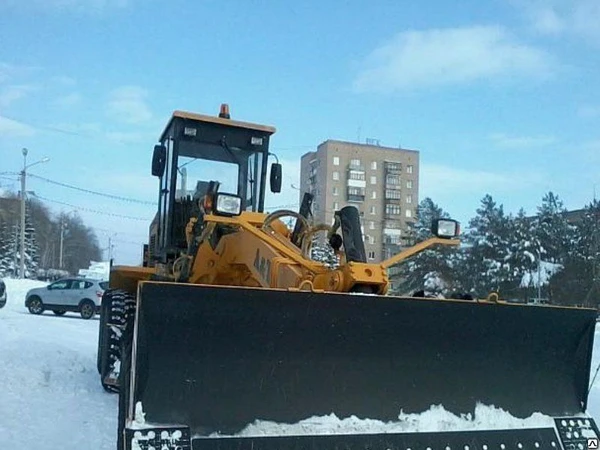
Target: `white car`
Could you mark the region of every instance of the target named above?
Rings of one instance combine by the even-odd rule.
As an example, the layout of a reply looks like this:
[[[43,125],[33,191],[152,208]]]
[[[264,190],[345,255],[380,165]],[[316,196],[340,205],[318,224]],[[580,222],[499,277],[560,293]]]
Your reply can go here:
[[[79,312],[82,318],[87,319],[91,319],[95,314],[99,312],[102,296],[104,292],[108,287],[108,282],[84,278],[65,278],[52,283],[45,287],[32,289],[26,293],[25,305],[31,314],[42,314],[45,310],[50,310],[56,315],[62,315],[68,312]]]
[[[2,279],[0,279],[0,308],[4,307],[6,305],[7,299],[6,285]]]

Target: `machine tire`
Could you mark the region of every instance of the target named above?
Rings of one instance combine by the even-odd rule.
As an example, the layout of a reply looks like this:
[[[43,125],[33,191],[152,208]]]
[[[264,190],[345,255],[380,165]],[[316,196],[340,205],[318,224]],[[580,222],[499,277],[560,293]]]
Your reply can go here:
[[[79,309],[81,317],[86,320],[92,319],[95,316],[96,312],[96,307],[94,303],[90,300],[85,299],[81,302],[79,306]]]
[[[122,350],[121,345],[122,337],[127,328],[126,326],[128,319],[132,321],[135,314],[135,296],[123,290],[107,290],[104,295],[102,301],[100,324],[101,330],[99,329],[98,362],[102,385],[107,392],[115,393],[119,392],[120,381],[115,385],[106,383],[106,378],[113,370],[116,364],[121,361]],[[117,328],[120,332],[114,331],[113,326]]]
[[[124,431],[127,418],[127,410],[131,393],[129,388],[131,364],[132,345],[133,333],[133,316],[130,321],[130,326],[126,326],[125,332],[123,333],[121,343],[121,369],[119,375],[119,394],[118,411],[117,434],[117,450],[126,450],[124,439]]]
[[[109,298],[113,291],[109,289],[104,292],[101,302],[99,322],[98,340],[97,351],[97,366],[98,374],[101,375],[102,373],[102,367],[103,355],[106,345],[104,341],[105,339],[107,324],[107,314],[108,316],[107,307],[110,301]]]
[[[28,306],[27,307],[30,313],[35,315],[39,315],[43,313],[44,311],[44,306],[42,301],[40,297],[34,295],[29,298]]]
[[[58,316],[61,316],[65,314],[66,312],[66,310],[53,310],[53,313]]]

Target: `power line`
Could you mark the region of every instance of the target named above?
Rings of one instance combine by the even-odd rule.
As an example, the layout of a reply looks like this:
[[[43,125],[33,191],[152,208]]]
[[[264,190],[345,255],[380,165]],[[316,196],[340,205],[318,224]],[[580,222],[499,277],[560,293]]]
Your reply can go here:
[[[60,182],[52,180],[36,175],[28,173],[27,176],[41,180],[52,184],[71,189],[90,194],[104,197],[127,202],[134,203],[156,206],[157,202],[153,202],[130,198],[111,194],[103,193],[83,188]]]
[[[150,221],[150,219],[119,214],[96,210],[84,207],[73,205],[68,203],[46,198],[35,194],[34,196],[39,199],[45,201],[58,204],[72,208],[76,210],[84,211],[113,217],[117,217],[126,219],[142,221]]]

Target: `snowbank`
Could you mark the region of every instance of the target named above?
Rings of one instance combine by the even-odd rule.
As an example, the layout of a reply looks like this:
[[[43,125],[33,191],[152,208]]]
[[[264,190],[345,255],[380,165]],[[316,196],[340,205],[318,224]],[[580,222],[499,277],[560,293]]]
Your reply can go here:
[[[31,449],[57,449],[70,450],[91,448],[101,450],[115,450],[117,397],[105,393],[99,384],[96,368],[96,350],[98,330],[98,320],[83,320],[76,316],[66,316],[58,317],[49,312],[39,316],[31,315],[24,306],[25,294],[29,289],[43,286],[47,283],[31,280],[5,279],[9,302],[0,312],[0,436],[0,448]]]

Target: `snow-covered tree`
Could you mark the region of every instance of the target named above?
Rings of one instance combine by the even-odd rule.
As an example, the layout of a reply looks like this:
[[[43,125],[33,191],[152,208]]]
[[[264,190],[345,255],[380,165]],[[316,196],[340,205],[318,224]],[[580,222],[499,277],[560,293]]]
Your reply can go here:
[[[469,248],[464,261],[462,279],[464,288],[469,291],[474,291],[480,296],[487,296],[491,291],[502,292],[510,289],[510,275],[511,271],[510,262],[512,255],[510,249],[510,219],[505,214],[502,205],[497,205],[489,193],[482,199],[480,208],[477,209],[477,214],[469,223],[469,229],[465,237],[466,244]]]
[[[398,291],[405,294],[409,294],[422,290],[427,295],[445,295],[454,288],[454,272],[451,265],[451,253],[457,250],[453,248],[443,247],[437,247],[420,252],[407,261],[400,263],[397,275],[398,281]],[[413,245],[433,237],[431,230],[432,223],[435,219],[451,217],[430,198],[424,198],[417,207],[417,219],[410,231],[410,239]]]
[[[6,222],[1,222],[0,225],[0,277],[4,277],[9,275],[9,270],[11,266],[12,253],[13,253],[10,240],[10,228]]]
[[[552,192],[548,192],[542,199],[542,203],[534,220],[535,234],[539,242],[540,247],[541,259],[552,263],[561,263],[570,252],[573,245],[573,241],[575,228],[568,223],[564,213],[567,211],[559,197]]]
[[[586,206],[582,220],[574,229],[570,243],[572,250],[562,259],[562,270],[558,271],[549,281],[549,287],[553,302],[569,305],[581,305],[599,307],[600,297],[600,202],[596,200]]]
[[[331,268],[337,267],[339,263],[338,259],[332,247],[323,239],[319,239],[319,237],[315,235],[312,242],[311,251],[311,259],[322,263]]]
[[[5,222],[0,231],[0,275],[16,277],[19,276],[21,252],[20,237],[20,223],[18,222],[10,228]],[[30,217],[26,212],[25,221],[25,277],[32,278],[36,276],[38,268],[38,246],[36,240],[36,233]]]

